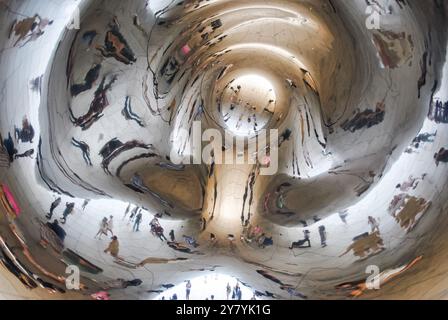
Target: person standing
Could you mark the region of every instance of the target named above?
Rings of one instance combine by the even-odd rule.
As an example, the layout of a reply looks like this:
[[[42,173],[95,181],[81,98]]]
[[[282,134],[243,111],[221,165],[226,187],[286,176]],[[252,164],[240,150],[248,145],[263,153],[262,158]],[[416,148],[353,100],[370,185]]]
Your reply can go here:
[[[131,216],[130,214],[128,225],[132,222],[133,222],[136,216],[139,209],[139,207],[135,207],[131,212]]]
[[[322,248],[326,247],[327,246],[326,241],[327,238],[326,233],[325,226],[321,225],[318,230],[319,230],[320,240],[321,238],[321,244]]]
[[[379,224],[378,222],[374,217],[370,216],[368,218],[368,224],[370,225],[371,229],[371,233],[375,233],[373,232],[377,231],[379,232]]]
[[[203,216],[201,219],[201,230],[204,231],[206,230],[207,225],[207,221]]]
[[[63,213],[62,222],[64,224],[65,224],[68,216],[69,215],[72,213],[75,205],[75,203],[71,202],[73,203],[66,203],[66,207]]]
[[[172,229],[169,234],[171,242],[174,242],[175,241],[175,237],[174,230]]]
[[[110,253],[110,255],[116,258],[118,257],[119,249],[119,242],[117,236],[113,236],[111,241],[108,246],[104,251],[106,253]]]
[[[187,280],[186,287],[186,300],[190,300],[190,299],[191,285],[192,287],[190,280]]]
[[[87,205],[89,204],[90,200],[91,199],[88,199],[84,200],[84,201],[82,205],[82,210],[84,211]]]
[[[133,227],[133,231],[135,232],[139,232],[139,226],[142,220],[142,214],[140,210],[135,219],[135,221]]]
[[[234,296],[234,299],[239,300],[243,299],[242,298],[242,296],[241,287],[240,289],[239,283],[237,283],[234,289],[234,293],[232,297]]]
[[[231,287],[229,283],[228,282],[226,289],[226,295],[228,301],[229,299],[229,298],[231,291]]]
[[[130,210],[131,204],[129,203],[125,211],[123,218],[123,221],[125,219]]]
[[[51,220],[51,219],[53,215],[54,209],[55,211],[56,207],[58,207],[61,202],[61,197],[59,197],[51,204],[49,213],[46,215],[47,219]]]

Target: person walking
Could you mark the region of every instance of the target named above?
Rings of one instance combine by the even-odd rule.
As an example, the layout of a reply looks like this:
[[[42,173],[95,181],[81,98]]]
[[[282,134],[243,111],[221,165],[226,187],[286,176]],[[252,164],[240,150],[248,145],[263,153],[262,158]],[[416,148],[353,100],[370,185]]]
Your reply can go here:
[[[100,223],[100,225],[99,230],[95,236],[96,239],[98,237],[99,240],[101,240],[101,235],[103,235],[103,234],[107,236],[107,234],[108,222],[106,217],[104,217]]]
[[[160,226],[160,223],[157,217],[155,215],[154,218],[151,220],[150,225],[152,227]]]
[[[66,203],[66,207],[63,213],[62,222],[64,224],[65,224],[68,216],[69,215],[72,213],[75,205],[75,203]]]
[[[109,232],[114,236],[113,230],[114,226],[113,216],[111,214],[110,217],[108,221],[107,222],[107,226],[106,235]]]
[[[159,238],[162,242],[164,241],[168,241],[168,240],[164,234],[164,230],[162,226],[158,225],[156,226],[155,227],[154,231],[157,237],[159,237]]]
[[[229,298],[231,291],[231,287],[229,283],[228,282],[226,289],[226,295],[228,301],[229,299]]]
[[[104,251],[106,253],[111,253],[109,254],[115,258],[118,258],[119,248],[119,242],[117,236],[113,236],[111,241],[108,246]]]
[[[190,280],[187,280],[186,287],[186,300],[190,300],[190,294],[192,285],[191,284]]]
[[[47,219],[51,220],[55,209],[57,208],[55,207],[58,207],[61,202],[61,197],[59,197],[51,204],[50,208],[49,213],[46,215]]]
[[[142,220],[142,214],[140,210],[135,219],[135,221],[133,227],[133,231],[135,232],[139,232],[139,227]]]

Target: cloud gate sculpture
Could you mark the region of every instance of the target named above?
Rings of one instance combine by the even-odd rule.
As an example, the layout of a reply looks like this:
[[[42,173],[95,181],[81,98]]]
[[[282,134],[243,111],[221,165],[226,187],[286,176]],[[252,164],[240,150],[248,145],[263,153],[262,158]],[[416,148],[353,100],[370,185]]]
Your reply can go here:
[[[447,216],[448,125],[448,1],[436,0],[239,0],[62,0],[52,1],[0,0],[0,298],[63,299],[174,299],[206,299],[212,295],[218,299],[446,299],[448,262],[446,239]],[[205,282],[208,289],[198,289]]]

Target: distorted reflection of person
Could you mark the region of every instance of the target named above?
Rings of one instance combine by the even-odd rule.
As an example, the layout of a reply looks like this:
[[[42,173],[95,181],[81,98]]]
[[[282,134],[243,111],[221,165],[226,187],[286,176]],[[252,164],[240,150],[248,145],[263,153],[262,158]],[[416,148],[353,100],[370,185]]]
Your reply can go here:
[[[14,159],[16,160],[20,158],[32,158],[32,157],[34,154],[34,149],[30,149],[20,154],[16,154],[14,155]]]
[[[114,224],[113,217],[114,216],[110,215],[109,220],[107,222],[107,232],[106,236],[109,232],[112,234],[113,237],[114,233],[113,230]]]
[[[434,154],[434,158],[436,163],[436,166],[438,166],[440,162],[447,163],[448,163],[448,150],[442,147],[438,152]]]
[[[101,221],[99,226],[99,230],[95,236],[96,239],[98,237],[99,240],[101,240],[101,236],[103,235],[107,236],[108,222],[107,218],[105,216]]]
[[[150,223],[151,231],[152,234],[156,236],[162,241],[168,241],[164,234],[164,230],[162,226],[161,226],[157,217],[154,217]]]
[[[104,253],[110,253],[111,256],[115,258],[119,258],[118,253],[119,255],[119,243],[118,238],[117,236],[113,236],[111,241],[108,246],[104,251]]]
[[[191,246],[195,248],[199,246],[199,245],[196,240],[192,237],[191,236],[183,235],[183,237],[186,243]]]
[[[66,203],[66,208],[64,210],[62,218],[62,223],[65,224],[67,220],[67,217],[71,214],[72,214],[74,209],[75,203]]]
[[[327,233],[324,225],[320,225],[318,229],[321,241],[321,247],[323,248],[327,246],[327,242],[326,244],[327,238]]]
[[[46,218],[50,220],[52,217],[55,209],[58,207],[62,200],[61,197],[58,197],[55,201],[54,200],[50,206],[50,209],[48,215],[47,213]]]
[[[139,286],[144,282],[140,279],[127,280],[123,279],[119,278],[120,279],[111,280],[100,283],[100,286],[102,290],[123,289],[125,289],[129,287],[137,287]]]
[[[83,141],[79,141],[74,138],[72,138],[72,145],[75,147],[80,149],[82,153],[84,161],[88,166],[92,166],[92,163],[90,157],[90,148],[87,143],[86,143]]]
[[[368,224],[369,224],[371,228],[371,232],[374,233],[372,232],[378,231],[379,233],[379,222],[374,217],[370,216],[368,218]]]
[[[141,209],[137,215],[136,214],[135,221],[133,226],[133,230],[134,232],[138,232],[140,231],[139,228],[140,224],[142,220],[142,214]]]
[[[24,118],[22,122],[22,129],[15,127],[14,132],[15,132],[15,136],[17,140],[23,143],[28,143],[26,142],[33,143],[35,132],[33,127],[29,122],[27,118]]]
[[[289,249],[300,248],[309,248],[311,247],[310,236],[310,232],[309,230],[305,230],[303,231],[304,235],[304,239],[300,240],[296,242],[292,242],[291,247],[290,245]],[[305,244],[306,242],[306,246]]]
[[[50,229],[54,231],[61,241],[62,242],[64,242],[66,236],[66,232],[65,231],[59,224],[58,220],[54,220],[53,223],[49,223],[48,221],[47,225]]]
[[[191,287],[192,287],[190,280],[187,280],[186,285],[186,300],[190,300]]]

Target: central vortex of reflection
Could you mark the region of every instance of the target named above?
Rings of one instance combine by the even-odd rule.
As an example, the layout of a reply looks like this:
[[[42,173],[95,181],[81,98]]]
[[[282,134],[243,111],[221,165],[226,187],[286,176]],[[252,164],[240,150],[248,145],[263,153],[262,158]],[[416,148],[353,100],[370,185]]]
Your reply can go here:
[[[226,125],[226,129],[237,136],[252,136],[261,130],[266,128],[274,112],[276,104],[276,95],[273,84],[264,77],[256,74],[247,74],[238,77],[228,83],[223,91],[221,103],[221,114]]]

